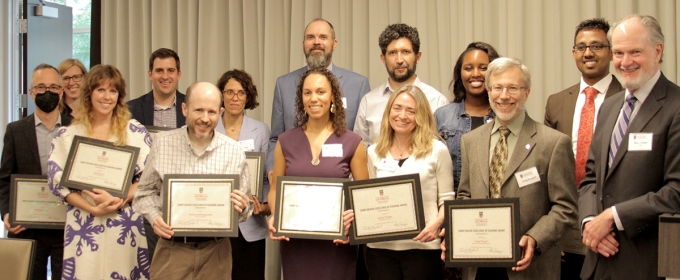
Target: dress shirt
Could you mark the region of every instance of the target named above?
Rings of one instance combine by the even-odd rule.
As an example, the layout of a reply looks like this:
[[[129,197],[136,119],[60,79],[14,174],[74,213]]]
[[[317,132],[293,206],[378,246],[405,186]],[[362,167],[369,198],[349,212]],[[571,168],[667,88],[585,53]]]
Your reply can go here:
[[[659,69],[645,84],[644,84],[637,90],[633,94],[637,99],[634,106],[629,122],[630,125],[636,116],[640,108],[641,107],[660,77],[661,73]],[[616,226],[619,231],[624,231],[623,225],[616,211],[616,206],[611,206],[612,210],[614,219]],[[621,112],[625,106],[625,99],[630,93],[629,89],[626,89],[624,96],[624,106],[621,107]],[[620,118],[622,113],[620,112],[616,123],[618,124]],[[618,125],[614,125],[614,129],[617,129]]]
[[[377,137],[380,132],[382,118],[391,94],[397,89],[390,88],[389,79],[386,83],[372,90],[361,99],[358,112],[354,126],[354,132],[361,136],[365,147],[369,147]],[[433,87],[421,82],[417,76],[413,84],[422,90],[429,102],[432,114],[439,108],[448,104],[449,102],[447,98]]]
[[[510,162],[511,157],[515,147],[519,134],[521,131],[527,114],[523,112],[513,121],[506,126],[510,130],[510,134],[507,137],[507,145],[508,151],[507,162]],[[497,142],[500,137],[500,133],[498,130],[502,125],[497,117],[491,130],[490,145],[489,143],[490,151],[489,164],[490,166],[493,156],[495,147]]]
[[[49,157],[51,146],[51,142],[55,134],[61,126],[62,121],[61,119],[61,115],[59,115],[56,123],[52,130],[50,130],[44,125],[42,121],[38,116],[34,114],[35,125],[36,129],[36,139],[38,146],[42,175],[47,175],[47,162]]]
[[[571,134],[573,152],[576,157],[577,151],[578,132],[579,130],[580,118],[582,109],[586,102],[586,98],[584,90],[588,87],[591,87],[586,83],[582,77],[581,79],[579,92],[575,106],[575,107],[572,125],[572,136]],[[597,117],[599,110],[605,99],[606,94],[610,84],[613,79],[613,75],[609,74],[593,85],[592,87],[598,90],[598,94],[596,95],[594,100],[595,104],[595,110],[593,126],[593,132],[595,129],[597,121]]]
[[[161,127],[173,128],[177,128],[178,126],[176,118],[176,95],[171,105],[166,107],[160,106],[154,101],[154,116],[153,123],[154,121],[154,126]]]
[[[249,185],[249,172],[245,159],[245,154],[237,142],[220,133],[213,133],[213,138],[203,154],[199,156],[194,151],[194,145],[190,141],[186,125],[179,129],[161,132],[156,136],[147,160],[144,172],[139,183],[132,206],[146,218],[152,225],[157,218],[162,216],[161,211],[163,203],[163,178],[165,174],[240,174],[240,180],[238,189],[245,193],[248,198],[252,196]],[[240,215],[239,222],[246,220],[252,212],[252,202],[247,207]],[[226,197],[225,201],[230,201],[230,197]]]

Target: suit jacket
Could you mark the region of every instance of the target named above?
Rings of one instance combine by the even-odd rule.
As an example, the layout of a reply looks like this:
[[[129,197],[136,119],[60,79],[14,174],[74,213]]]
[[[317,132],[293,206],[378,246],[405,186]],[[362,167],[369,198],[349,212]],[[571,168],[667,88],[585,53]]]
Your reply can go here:
[[[279,134],[294,127],[296,111],[295,104],[297,87],[301,75],[307,70],[306,66],[277,78],[274,95],[271,120],[271,133],[267,158],[267,165],[266,170],[273,170],[273,154]],[[366,77],[334,65],[331,70],[338,80],[346,102],[345,107],[347,130],[353,131],[354,125],[360,102],[363,96],[370,91],[369,81]]]
[[[549,126],[571,137],[572,135],[573,121],[577,99],[580,92],[580,82],[574,85],[553,95],[549,96],[546,106],[544,123]],[[624,90],[620,83],[614,75],[605,95],[605,99],[610,97],[619,92]]]
[[[270,134],[269,129],[265,123],[256,120],[245,115],[242,123],[238,141],[243,141],[252,139],[254,143],[254,150],[244,150],[247,152],[262,152],[267,153]],[[268,228],[266,219],[257,215],[252,215],[249,219],[239,224],[239,228],[244,238],[249,242],[265,239],[268,235]],[[267,177],[265,172],[262,189],[263,195],[260,201],[265,203],[267,200],[267,195],[269,191],[269,185]],[[218,132],[226,135],[222,118],[219,118],[218,124],[215,130]]]
[[[2,154],[2,162],[0,168],[0,211],[2,216],[9,212],[10,186],[11,174],[41,175],[42,173],[35,126],[35,116],[32,114],[17,121],[8,124],[4,138],[4,144]],[[73,118],[69,115],[61,114],[62,126],[69,126]]]
[[[533,120],[527,114],[503,178],[501,192],[502,197],[520,197],[520,229],[522,234],[531,236],[536,240],[539,252],[534,255],[531,264],[525,271],[517,272],[507,269],[509,279],[560,279],[560,248],[556,244],[569,227],[576,222],[577,217],[574,160],[570,137]],[[488,123],[463,135],[461,145],[462,168],[458,198],[489,199],[489,176],[490,140],[493,123]],[[540,181],[520,188],[514,174],[534,167],[538,170]],[[477,268],[464,268],[464,279],[475,279]]]
[[[658,216],[663,213],[680,213],[680,144],[680,87],[667,80],[662,73],[659,79],[631,122],[615,156],[611,168],[607,168],[609,147],[613,130],[624,101],[625,91],[617,94],[603,103],[586,166],[586,174],[579,191],[579,222],[590,216],[596,216],[609,207],[615,206],[624,230],[620,231],[615,227],[614,231],[619,244],[619,252],[613,257],[605,258],[591,251],[587,253],[581,276],[587,278],[591,277],[597,265],[607,267],[614,279],[657,279],[658,251]],[[628,151],[628,138],[631,133],[653,133],[652,151]]]
[[[128,108],[132,115],[132,118],[135,119],[145,126],[154,126],[154,105],[153,90],[152,90],[144,95],[132,100],[128,101]],[[181,105],[184,101],[185,95],[178,91],[176,91],[176,99],[175,103],[176,111],[176,122],[177,128],[181,127],[186,124],[186,119],[183,114]]]

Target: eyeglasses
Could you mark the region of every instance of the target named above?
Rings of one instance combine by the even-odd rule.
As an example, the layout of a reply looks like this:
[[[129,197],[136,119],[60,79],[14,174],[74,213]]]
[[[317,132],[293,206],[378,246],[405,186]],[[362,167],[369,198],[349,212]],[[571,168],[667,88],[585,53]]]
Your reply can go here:
[[[34,87],[32,88],[34,89],[36,93],[41,94],[45,92],[48,88],[51,92],[57,92],[61,91],[62,87],[63,86],[55,85],[50,85],[49,87],[41,84]]]
[[[494,93],[502,93],[504,89],[507,89],[508,93],[513,94],[519,93],[521,89],[525,89],[525,87],[521,87],[516,85],[511,85],[506,87],[499,85],[493,85],[491,88],[491,92]]]
[[[85,74],[75,74],[77,75],[69,76],[63,76],[62,79],[64,83],[68,83],[70,79],[73,79],[74,82],[78,82],[81,81],[84,75]]]
[[[610,45],[600,44],[592,44],[590,45],[579,45],[573,46],[573,50],[574,50],[577,52],[582,53],[586,51],[586,49],[590,48],[591,51],[595,52],[599,52],[606,48],[610,47]]]
[[[241,91],[236,92],[232,90],[226,90],[222,92],[226,97],[228,99],[232,99],[235,94],[238,98],[239,99],[245,99],[246,97],[246,92],[241,90]]]

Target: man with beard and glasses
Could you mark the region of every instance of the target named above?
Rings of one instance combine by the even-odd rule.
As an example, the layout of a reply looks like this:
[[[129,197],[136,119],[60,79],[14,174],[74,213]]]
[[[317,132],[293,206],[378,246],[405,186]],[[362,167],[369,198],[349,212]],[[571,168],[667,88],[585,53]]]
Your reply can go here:
[[[68,126],[72,119],[70,114],[60,114],[57,108],[63,94],[62,81],[57,69],[50,65],[40,64],[33,72],[31,82],[30,95],[36,104],[35,113],[7,125],[4,141],[0,171],[0,211],[3,216],[5,228],[9,233],[10,238],[36,239],[36,250],[32,275],[33,279],[45,280],[47,276],[48,257],[51,257],[51,263],[52,279],[61,279],[64,236],[64,229],[26,229],[19,224],[11,225],[9,221],[9,214],[10,182],[12,174],[33,175],[47,175],[47,161],[50,151],[52,138],[61,126]],[[46,183],[45,190],[50,193]]]
[[[659,214],[668,213],[680,213],[680,119],[680,87],[668,80],[660,70],[664,48],[664,36],[657,20],[650,16],[631,15],[615,23],[608,35],[611,43],[616,74],[625,90],[605,100],[597,120],[597,125],[590,149],[584,178],[580,185],[578,205],[582,231],[582,241],[589,249],[580,275],[582,279],[658,279]]]
[[[277,78],[274,95],[271,119],[271,132],[266,162],[266,168],[270,177],[273,169],[273,153],[280,134],[294,127],[296,110],[295,105],[295,96],[300,77],[307,69],[328,68],[337,78],[343,93],[342,102],[345,109],[347,129],[352,131],[361,98],[370,90],[368,79],[364,76],[336,66],[332,62],[332,55],[338,44],[333,25],[324,19],[318,18],[313,20],[306,26],[303,41],[303,49],[308,65]]]
[[[571,50],[578,69],[582,75],[579,83],[550,96],[547,102],[544,123],[553,128],[570,136],[572,140],[573,149],[576,159],[576,184],[578,185],[585,175],[585,166],[594,129],[596,124],[595,119],[604,100],[623,90],[618,80],[609,72],[610,62],[612,58],[611,46],[607,36],[610,26],[606,20],[599,18],[583,20],[576,28],[574,39],[574,45]],[[579,227],[576,223],[566,234],[561,244],[564,251],[561,274],[561,279],[580,279],[579,275],[587,249],[581,242]]]
[[[379,37],[379,45],[382,53],[380,57],[385,66],[389,76],[386,83],[372,90],[362,98],[353,130],[362,137],[364,144],[368,149],[380,132],[381,123],[384,110],[391,95],[394,91],[404,85],[415,85],[425,93],[432,111],[449,103],[446,97],[434,88],[420,81],[416,73],[416,67],[421,57],[419,34],[416,28],[401,23],[389,25]]]
[[[249,174],[243,150],[235,140],[214,131],[222,110],[222,92],[211,83],[201,82],[188,87],[185,101],[182,105],[182,111],[186,119],[186,126],[179,129],[161,132],[155,138],[134,198],[133,207],[152,223],[154,232],[161,237],[157,244],[155,257],[152,262],[150,271],[151,279],[222,279],[231,275],[232,265],[231,245],[227,238],[205,237],[174,237],[173,229],[163,220],[161,210],[163,206],[162,193],[163,178],[164,174],[238,174],[240,179],[239,187],[234,189],[230,197],[236,211],[240,213],[239,222],[245,221],[252,214],[252,204],[248,201],[252,194],[249,187]],[[225,197],[224,201],[228,203],[230,199]]]

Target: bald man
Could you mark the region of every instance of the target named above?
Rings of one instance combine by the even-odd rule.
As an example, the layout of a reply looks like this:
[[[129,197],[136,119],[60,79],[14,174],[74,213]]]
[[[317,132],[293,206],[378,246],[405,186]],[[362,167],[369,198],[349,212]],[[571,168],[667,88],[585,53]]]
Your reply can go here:
[[[237,142],[224,135],[214,131],[221,113],[222,95],[218,88],[212,84],[203,82],[194,84],[188,88],[186,98],[182,106],[182,112],[186,119],[186,125],[176,130],[161,132],[155,139],[133,202],[133,207],[145,216],[152,224],[154,231],[160,238],[156,248],[156,253],[151,265],[150,279],[222,279],[227,275],[231,275],[232,263],[231,245],[228,239],[216,237],[174,237],[173,229],[163,220],[161,212],[163,205],[163,174],[240,174],[240,186],[231,193],[231,200],[234,204],[234,209],[240,213],[239,222],[245,221],[252,214],[252,207],[248,198],[252,195],[249,188],[249,174],[245,159],[245,153]]]

